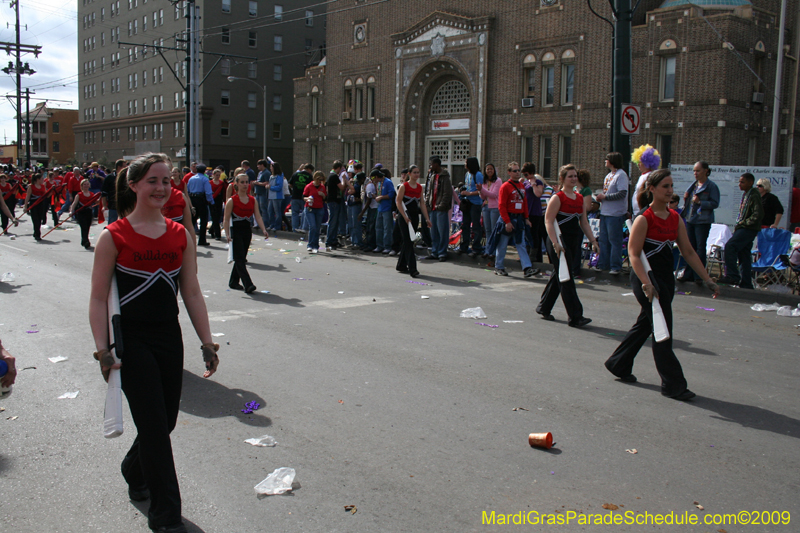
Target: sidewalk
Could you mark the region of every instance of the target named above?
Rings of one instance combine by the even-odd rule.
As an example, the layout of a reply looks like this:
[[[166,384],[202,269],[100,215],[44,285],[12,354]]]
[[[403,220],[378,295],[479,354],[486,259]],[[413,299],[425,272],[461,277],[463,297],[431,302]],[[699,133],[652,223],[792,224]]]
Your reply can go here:
[[[743,289],[725,285],[720,285],[720,298],[768,304],[775,303],[797,307],[800,303],[800,295],[792,294],[785,294],[759,289]],[[622,287],[630,287],[630,270],[624,269],[620,275],[611,275],[607,272],[597,272],[588,268],[581,268],[581,277],[583,281],[600,281],[609,280],[611,285]],[[458,254],[451,252],[448,255],[448,262],[461,267],[487,269],[486,260],[480,257],[471,258],[464,254]],[[676,282],[676,291],[690,292],[694,295],[712,295],[705,286],[696,284],[692,282]],[[281,231],[271,233],[271,237],[297,241],[301,238],[305,239],[306,235],[292,232]],[[518,263],[519,261],[516,251],[513,247],[509,247],[506,257],[506,262]],[[534,262],[533,266],[543,271],[552,271],[553,267],[548,263],[539,263]],[[414,249],[420,257],[428,254],[423,249]],[[352,252],[357,254],[381,256],[381,254],[372,254],[360,252]]]

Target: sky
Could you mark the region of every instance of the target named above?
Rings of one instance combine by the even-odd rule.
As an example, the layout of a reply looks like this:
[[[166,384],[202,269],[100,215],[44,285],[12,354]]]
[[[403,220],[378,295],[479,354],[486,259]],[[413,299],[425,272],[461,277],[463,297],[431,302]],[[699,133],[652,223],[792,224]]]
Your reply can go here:
[[[48,107],[78,109],[78,66],[77,55],[78,33],[77,8],[78,0],[20,0],[20,43],[41,46],[42,52],[37,59],[31,54],[21,56],[21,61],[29,63],[35,74],[22,76],[22,89],[29,88],[37,94],[31,96],[30,109],[46,98]],[[5,96],[16,94],[16,75],[0,72],[0,144],[11,144],[16,138],[16,99],[12,98],[13,103]],[[9,1],[1,1],[0,6],[0,42],[15,43],[15,10],[9,7]],[[0,68],[6,67],[9,61],[14,61],[15,56],[0,56]],[[24,110],[25,102],[23,98],[22,105]]]

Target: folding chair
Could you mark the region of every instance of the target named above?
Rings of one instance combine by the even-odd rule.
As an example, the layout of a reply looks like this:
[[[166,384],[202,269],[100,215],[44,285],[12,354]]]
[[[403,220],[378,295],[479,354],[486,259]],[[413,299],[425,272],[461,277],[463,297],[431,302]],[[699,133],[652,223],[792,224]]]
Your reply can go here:
[[[733,236],[728,226],[724,224],[712,224],[706,244],[707,250],[706,268],[710,276],[716,266],[719,270],[719,277],[724,276],[724,248],[726,243]]]
[[[787,270],[791,270],[788,255],[791,237],[789,230],[767,228],[760,231],[757,238],[757,248],[758,256],[752,265],[753,284],[761,288],[775,284],[788,285],[789,277]]]

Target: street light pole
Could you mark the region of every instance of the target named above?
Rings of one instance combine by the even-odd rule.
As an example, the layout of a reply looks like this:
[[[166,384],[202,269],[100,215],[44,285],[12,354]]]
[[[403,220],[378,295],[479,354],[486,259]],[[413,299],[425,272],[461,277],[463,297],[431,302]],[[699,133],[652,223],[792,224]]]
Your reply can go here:
[[[253,83],[261,89],[263,96],[263,132],[262,155],[260,159],[267,157],[267,89],[266,85],[263,86],[251,79],[232,76],[228,76],[227,80],[232,83],[236,80],[241,80]]]

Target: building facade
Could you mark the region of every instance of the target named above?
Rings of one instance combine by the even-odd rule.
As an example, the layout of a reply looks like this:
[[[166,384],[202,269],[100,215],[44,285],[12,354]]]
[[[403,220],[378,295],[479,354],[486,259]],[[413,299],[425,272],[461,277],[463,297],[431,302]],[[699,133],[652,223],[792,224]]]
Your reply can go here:
[[[185,49],[187,16],[192,5],[199,8],[200,67],[200,159],[207,164],[236,167],[242,159],[256,160],[266,155],[261,153],[266,130],[268,156],[288,164],[292,161],[293,78],[302,75],[305,68],[319,60],[325,37],[325,9],[311,0],[278,1],[212,0],[198,2],[151,0],[79,0],[78,27],[80,122],[75,129],[77,159],[110,163],[119,158],[131,159],[144,151],[166,152],[177,165],[186,165],[186,101],[187,65]],[[267,121],[264,129],[265,102]]]
[[[37,104],[29,113],[22,113],[21,118],[23,124],[21,141],[19,150],[20,160],[24,164],[27,157],[27,143],[30,142],[30,156],[32,164],[41,164],[48,167],[52,166],[63,165],[75,160],[75,135],[72,127],[78,123],[79,110],[54,108],[47,107],[45,102]],[[29,120],[28,128],[25,127]]]
[[[357,1],[354,9],[339,10],[352,1],[329,4],[329,27],[342,30],[327,34],[328,56],[295,81],[295,165],[308,161],[325,168],[335,159],[361,158],[368,165],[381,163],[395,172],[413,163],[425,168],[429,157],[438,155],[458,183],[467,156],[476,156],[482,164],[494,163],[503,177],[508,161],[532,161],[546,178],[555,180],[559,166],[569,162],[589,170],[596,184],[605,173],[604,158],[611,144],[612,42],[611,26],[593,14],[586,2],[559,0],[523,0],[512,3],[481,0],[470,2],[442,1],[377,3]],[[666,163],[768,164],[778,45],[779,0],[709,0],[690,5],[686,0],[642,0],[633,20],[633,104],[641,105],[640,134],[631,138],[632,147],[649,142],[661,149]],[[796,24],[797,0],[789,1],[782,87],[778,165],[797,162],[797,150],[789,151],[797,62]],[[611,20],[610,6],[596,1],[596,13]]]

